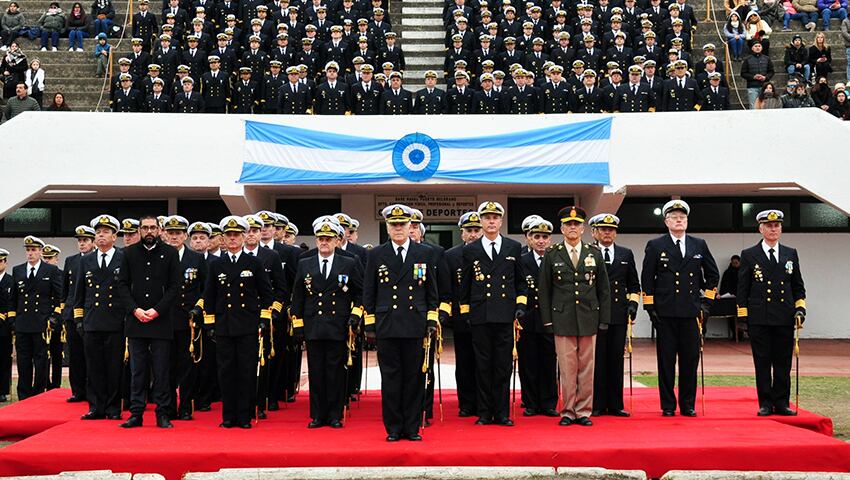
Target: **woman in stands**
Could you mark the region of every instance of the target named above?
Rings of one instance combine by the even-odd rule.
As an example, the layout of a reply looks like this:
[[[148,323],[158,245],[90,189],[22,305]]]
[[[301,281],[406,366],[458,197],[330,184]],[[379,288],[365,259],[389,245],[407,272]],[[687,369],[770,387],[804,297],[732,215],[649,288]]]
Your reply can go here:
[[[848,100],[847,92],[844,85],[839,83],[836,86],[832,103],[828,111],[833,115],[840,119],[845,121],[850,120],[850,103]]]
[[[7,10],[0,20],[0,39],[3,43],[0,46],[0,51],[6,51],[15,39],[22,35],[22,30],[26,28],[25,23],[25,18],[23,14],[20,10],[17,2],[10,2],[8,6]]]
[[[809,63],[814,67],[814,71],[812,73],[816,78],[821,76],[828,77],[828,75],[832,70],[831,61],[832,63],[831,49],[826,42],[824,32],[817,32],[814,43],[809,49]]]
[[[65,102],[65,98],[63,92],[57,92],[54,96],[51,105],[48,106],[46,110],[49,111],[71,111],[71,109],[67,103]]]
[[[762,54],[769,56],[769,47],[770,45],[769,38],[772,31],[771,27],[760,17],[758,13],[754,11],[750,11],[745,18],[746,34],[746,39],[749,47],[756,40],[760,40],[763,48]]]
[[[724,28],[724,31],[733,61],[741,61],[746,33],[743,25],[740,20],[740,17],[737,11],[733,11],[729,16]]]
[[[819,76],[811,91],[811,96],[816,106],[826,111],[828,111],[831,106],[833,98],[832,90],[829,87],[827,78],[824,76]]]
[[[777,109],[782,108],[782,104],[778,94],[775,90],[774,84],[770,82],[766,82],[763,86],[755,103],[755,109]]]
[[[91,14],[94,19],[94,36],[100,33],[104,33],[109,36],[115,13],[115,11],[111,0],[95,0],[91,8]]]
[[[67,23],[69,39],[69,51],[83,52],[83,39],[89,37],[90,27],[90,20],[83,7],[80,2],[75,2],[72,6],[71,10],[68,16]]]
[[[45,71],[40,68],[40,60],[36,58],[30,64],[30,68],[26,70],[24,80],[27,87],[27,94],[38,102],[40,108],[43,106],[43,99],[45,84]]]
[[[16,95],[15,90],[17,84],[24,81],[24,73],[27,69],[28,65],[26,56],[19,46],[17,41],[12,41],[7,50],[0,64],[0,71],[2,71],[4,84],[3,91],[3,97],[8,99]]]

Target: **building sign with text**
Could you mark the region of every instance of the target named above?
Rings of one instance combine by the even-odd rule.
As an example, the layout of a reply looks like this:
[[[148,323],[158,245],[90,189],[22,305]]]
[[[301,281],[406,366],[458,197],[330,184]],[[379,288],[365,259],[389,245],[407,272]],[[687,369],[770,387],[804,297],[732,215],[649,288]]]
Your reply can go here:
[[[464,196],[448,195],[376,195],[376,217],[379,221],[382,217],[380,213],[382,209],[389,205],[400,203],[422,211],[425,223],[446,222],[455,223],[462,214],[477,208],[475,195]]]

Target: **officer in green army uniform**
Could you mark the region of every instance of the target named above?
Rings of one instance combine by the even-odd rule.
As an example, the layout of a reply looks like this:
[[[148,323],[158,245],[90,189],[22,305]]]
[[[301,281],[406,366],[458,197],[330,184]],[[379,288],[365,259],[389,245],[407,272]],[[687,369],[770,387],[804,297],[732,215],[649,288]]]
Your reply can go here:
[[[581,241],[586,215],[584,210],[576,206],[562,208],[559,214],[564,241],[547,249],[540,266],[538,300],[543,326],[554,332],[563,401],[559,425],[566,426],[575,423],[584,426],[592,426],[593,377],[596,334],[600,323],[609,323],[611,306],[609,281],[602,254],[595,246]]]

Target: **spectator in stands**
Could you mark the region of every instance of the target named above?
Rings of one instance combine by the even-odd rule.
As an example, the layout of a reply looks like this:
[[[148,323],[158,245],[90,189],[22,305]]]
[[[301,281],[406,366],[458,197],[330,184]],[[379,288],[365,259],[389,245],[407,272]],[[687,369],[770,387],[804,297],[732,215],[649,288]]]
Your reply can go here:
[[[746,0],[726,0],[724,6],[726,10],[727,16],[731,15],[734,11],[737,14],[739,19],[746,17],[750,10],[750,3]]]
[[[107,35],[101,32],[97,36],[97,43],[95,47],[94,57],[95,57],[97,64],[96,77],[103,77],[108,70],[109,62],[109,57],[111,46],[107,41]]]
[[[10,98],[16,95],[16,84],[24,82],[24,73],[28,67],[26,56],[19,46],[18,41],[12,41],[9,46],[0,64],[0,70],[3,74],[3,98]]]
[[[820,108],[825,111],[828,111],[832,104],[834,98],[833,97],[832,89],[829,87],[828,80],[825,76],[819,76],[811,90],[811,97],[816,107]]]
[[[48,40],[51,40],[52,51],[57,51],[59,39],[60,35],[64,33],[66,29],[66,19],[64,13],[57,2],[51,2],[47,10],[37,21],[37,25],[40,29],[41,43],[41,51],[47,51],[48,44]]]
[[[792,108],[815,107],[814,103],[806,90],[806,86],[804,82],[800,82],[796,79],[792,78],[788,80],[786,92],[781,98],[782,108]]]
[[[8,99],[4,109],[4,114],[6,121],[10,120],[19,114],[25,111],[39,111],[40,107],[36,101],[27,95],[27,88],[26,84],[22,82],[18,82],[15,86],[15,95],[11,98]]]
[[[64,94],[61,92],[55,92],[52,102],[46,109],[48,111],[71,111],[70,107],[65,100]]]
[[[848,60],[850,57],[850,18],[849,18],[842,21],[841,26],[841,36],[843,40]],[[850,59],[847,65],[847,74],[846,79],[850,82]]]
[[[832,71],[831,61],[832,63],[831,49],[826,42],[824,33],[820,32],[816,34],[814,43],[809,49],[809,63],[815,67],[813,73],[816,77],[821,76],[828,76]]]
[[[809,22],[805,26],[811,33],[816,29],[816,22],[819,15],[819,10],[817,6],[817,0],[792,0],[792,4],[795,10],[799,13],[803,13],[809,16]]]
[[[798,11],[791,0],[785,0],[783,4],[785,10],[783,22],[783,27],[782,31],[791,31],[790,24],[791,20],[799,20],[805,29],[806,28],[812,30],[815,28],[818,15],[816,11],[810,12],[806,12]]]
[[[847,92],[845,89],[844,84],[837,84],[834,93],[833,102],[829,110],[829,113],[844,121],[850,120],[850,103],[848,100]]]
[[[729,16],[724,28],[724,31],[733,61],[740,61],[742,57],[746,33],[743,25],[741,22],[737,12],[733,11]]]
[[[0,40],[2,40],[2,45],[0,45],[0,50],[6,51],[13,41],[20,36],[25,28],[25,18],[23,14],[20,10],[17,2],[10,2],[6,12],[5,12],[0,20]]]
[[[80,2],[75,2],[72,6],[71,10],[68,16],[67,23],[69,42],[69,51],[83,52],[83,39],[88,37],[91,27],[89,18]]]
[[[758,13],[754,11],[750,11],[745,19],[746,35],[746,39],[749,46],[752,46],[755,41],[759,41],[762,45],[763,54],[769,57],[769,38],[772,31],[771,27],[763,20],[761,18]]]
[[[36,58],[30,64],[30,68],[25,71],[25,83],[27,86],[27,91],[28,95],[37,101],[41,108],[43,105],[43,98],[45,86],[45,71],[40,68],[40,60]]]
[[[718,295],[730,294],[737,295],[738,276],[741,260],[739,255],[732,255],[729,266],[724,272],[721,278]]]
[[[760,41],[756,40],[751,45],[752,54],[743,61],[741,69],[741,75],[747,82],[746,86],[750,108],[754,108],[756,100],[764,84],[770,80],[774,74],[773,64],[768,56],[762,52],[762,45]]]
[[[782,19],[784,15],[784,8],[782,0],[758,0],[757,4],[758,6],[758,11],[762,19],[768,23],[771,27]]]
[[[109,35],[113,22],[115,14],[115,11],[111,0],[95,0],[90,10],[91,14],[94,19],[94,34],[104,33]]]
[[[786,48],[784,62],[788,75],[801,75],[803,79],[807,81],[810,77],[811,71],[811,67],[809,63],[809,53],[808,48],[803,44],[802,37],[798,34],[794,34],[792,41]]]
[[[829,22],[832,17],[837,17],[842,21],[848,18],[847,11],[847,0],[818,0],[817,6],[821,13],[823,21],[823,31],[829,31]]]
[[[780,99],[775,90],[775,85],[771,82],[767,82],[763,86],[755,105],[755,109],[775,109],[782,108],[782,104]]]

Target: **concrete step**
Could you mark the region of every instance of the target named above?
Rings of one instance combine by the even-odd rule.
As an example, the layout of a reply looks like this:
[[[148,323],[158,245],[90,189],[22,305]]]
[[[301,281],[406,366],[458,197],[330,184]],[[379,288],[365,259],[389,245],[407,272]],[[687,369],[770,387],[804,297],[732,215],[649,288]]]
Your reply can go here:
[[[429,6],[438,7],[441,9],[440,12],[441,14],[444,2],[437,0],[403,0],[402,5],[405,6],[414,6],[418,7],[423,6]]]
[[[442,7],[416,7],[402,6],[402,15],[431,15],[440,18],[442,14]]]
[[[445,34],[443,28],[444,26],[441,18],[410,18],[404,17],[406,18],[402,18],[401,25],[404,26],[420,26],[435,27],[440,30],[443,35]]]
[[[419,57],[407,56],[406,62],[408,66],[416,65],[420,65],[429,67],[442,65],[445,59],[441,57]]]
[[[414,40],[421,39],[430,40],[439,39],[440,41],[444,40],[446,34],[445,31],[433,30],[424,30],[416,31],[408,29],[404,29],[401,34],[402,40]]]
[[[441,54],[445,52],[445,48],[441,42],[435,43],[421,43],[405,44],[404,50],[408,56],[419,53],[424,53],[422,54],[437,52]]]

